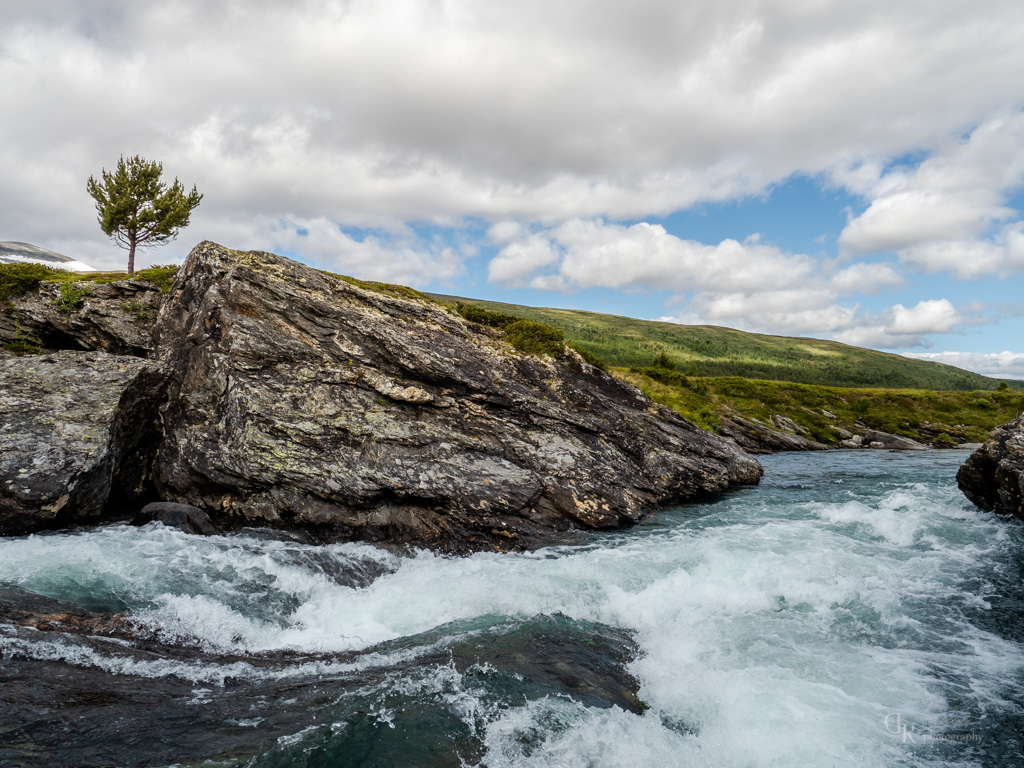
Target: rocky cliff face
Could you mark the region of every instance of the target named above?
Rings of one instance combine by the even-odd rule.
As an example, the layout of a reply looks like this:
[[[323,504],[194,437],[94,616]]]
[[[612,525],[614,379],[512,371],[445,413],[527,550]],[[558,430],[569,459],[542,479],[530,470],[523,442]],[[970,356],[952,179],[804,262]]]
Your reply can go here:
[[[993,430],[988,441],[975,451],[961,467],[957,474],[958,485],[967,497],[980,508],[1003,514],[1012,514],[1024,520],[1024,414],[1016,419]]]
[[[76,283],[43,282],[39,290],[16,298],[0,314],[0,343],[21,341],[51,349],[95,350],[122,355],[145,356],[152,350],[152,331],[163,297],[157,284],[131,280],[107,283],[80,282]]]
[[[149,483],[149,465],[159,432],[155,429],[157,409],[164,396],[165,376],[161,369],[140,359],[95,353],[65,351],[49,355],[0,360],[0,535],[9,535],[72,524],[95,522],[113,505],[129,505],[142,496]]]
[[[163,418],[164,434],[153,469],[161,497],[206,508],[217,525],[267,525],[306,529],[324,538],[404,541],[441,550],[516,549],[551,542],[553,534],[573,528],[610,528],[633,522],[652,507],[759,481],[761,466],[725,440],[701,430],[567,351],[557,357],[539,358],[518,354],[492,332],[427,299],[371,291],[271,254],[234,252],[205,242],[194,250],[179,273],[158,320],[156,356],[171,373],[170,400]]]

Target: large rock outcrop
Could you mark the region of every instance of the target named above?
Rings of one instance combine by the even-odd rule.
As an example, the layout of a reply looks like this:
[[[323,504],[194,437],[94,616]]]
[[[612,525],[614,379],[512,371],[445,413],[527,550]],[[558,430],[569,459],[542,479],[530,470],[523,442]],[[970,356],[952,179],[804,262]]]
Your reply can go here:
[[[957,481],[960,488],[971,501],[982,509],[1004,514],[1012,514],[1024,520],[1024,414],[1016,419],[993,430],[988,440],[970,456],[957,472]]]
[[[108,513],[125,514],[125,508],[142,496],[149,485],[149,467],[159,434],[157,409],[164,399],[165,375],[160,368],[137,358],[108,355],[102,353],[65,351],[48,355],[0,359],[0,535],[12,535],[71,524],[95,522]]]
[[[157,323],[155,356],[171,371],[170,401],[163,418],[164,436],[153,469],[161,497],[206,508],[217,525],[267,525],[304,529],[327,539],[362,539],[406,542],[447,551],[523,548],[551,542],[553,534],[573,527],[611,528],[635,521],[653,507],[759,481],[761,466],[728,441],[701,430],[570,352],[541,359],[516,353],[493,330],[468,322],[445,306],[410,294],[371,290],[269,254],[234,252],[208,242],[197,245],[179,272]]]
[[[152,330],[164,296],[156,283],[133,280],[120,280],[107,283],[86,282],[43,282],[38,290],[15,298],[0,313],[0,342],[24,341],[51,350],[95,350],[122,355],[145,356],[152,350]]]

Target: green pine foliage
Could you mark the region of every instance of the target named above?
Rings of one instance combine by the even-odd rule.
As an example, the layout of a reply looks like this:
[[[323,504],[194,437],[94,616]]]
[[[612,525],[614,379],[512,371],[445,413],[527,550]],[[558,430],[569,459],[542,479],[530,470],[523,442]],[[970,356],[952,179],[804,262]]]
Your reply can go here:
[[[95,202],[100,226],[103,232],[128,251],[128,272],[133,274],[136,248],[162,244],[174,239],[180,229],[188,225],[192,210],[199,205],[202,198],[195,186],[187,194],[177,177],[170,186],[161,180],[163,168],[161,163],[148,161],[137,155],[127,159],[122,155],[114,172],[102,171],[100,182],[91,176],[87,183],[87,191]]]

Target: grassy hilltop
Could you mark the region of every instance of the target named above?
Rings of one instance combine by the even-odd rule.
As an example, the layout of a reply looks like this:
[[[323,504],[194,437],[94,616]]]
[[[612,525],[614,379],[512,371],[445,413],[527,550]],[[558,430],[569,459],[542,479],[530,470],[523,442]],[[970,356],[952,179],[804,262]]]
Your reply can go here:
[[[832,341],[763,335],[714,326],[690,326],[581,311],[531,307],[470,299],[457,300],[492,311],[505,313],[548,324],[562,331],[567,341],[581,346],[614,367],[647,366],[658,354],[665,354],[678,370],[693,376],[710,377],[735,377],[840,387],[906,388],[937,390],[997,390],[1001,381],[951,366],[851,346]],[[1024,382],[1007,381],[1011,389],[1024,389]],[[436,296],[443,300],[455,301],[454,297]]]

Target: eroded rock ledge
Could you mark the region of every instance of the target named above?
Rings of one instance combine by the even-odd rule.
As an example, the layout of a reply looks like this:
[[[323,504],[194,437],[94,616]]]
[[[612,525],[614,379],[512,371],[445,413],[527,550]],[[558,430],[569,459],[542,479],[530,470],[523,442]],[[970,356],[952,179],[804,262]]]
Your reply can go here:
[[[1024,519],[1024,414],[1016,419],[993,430],[988,440],[970,456],[957,472],[957,481],[960,488],[973,503],[983,509]]]
[[[374,290],[270,254],[234,252],[209,242],[198,245],[179,272],[156,321],[151,362],[96,352],[72,352],[2,361],[6,395],[0,404],[5,458],[0,485],[0,534],[132,515],[142,502],[158,498],[204,508],[218,528],[263,525],[307,532],[323,540],[367,539],[425,546],[441,551],[514,550],[552,543],[568,530],[611,528],[634,522],[652,508],[759,481],[762,467],[729,441],[701,430],[566,350],[554,358],[520,355],[491,329],[467,321],[449,308],[411,292]]]

